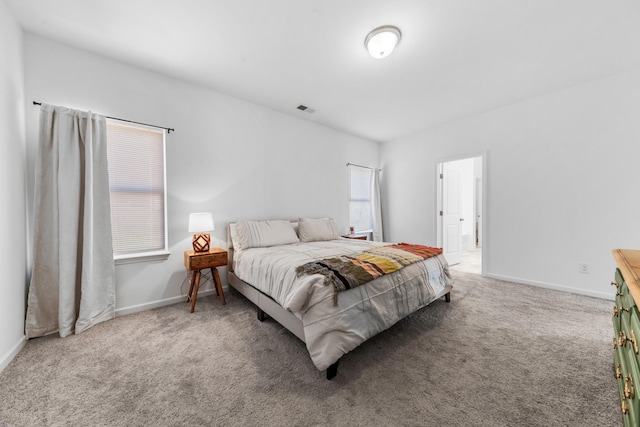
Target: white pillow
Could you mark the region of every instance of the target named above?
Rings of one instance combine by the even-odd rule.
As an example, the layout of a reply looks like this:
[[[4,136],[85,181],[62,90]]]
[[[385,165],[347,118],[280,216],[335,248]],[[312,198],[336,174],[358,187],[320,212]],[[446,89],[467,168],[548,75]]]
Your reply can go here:
[[[237,223],[229,223],[229,234],[230,239],[229,246],[235,249],[240,249],[238,246],[239,239],[237,229]]]
[[[300,241],[304,242],[321,241],[340,239],[340,237],[333,219],[325,218],[318,219],[308,218],[299,218],[298,232],[300,237]]]
[[[239,221],[236,227],[237,237],[237,241],[234,241],[234,247],[240,250],[258,247],[264,247],[296,243],[300,241],[297,236],[292,223],[282,220],[271,220],[269,221]]]

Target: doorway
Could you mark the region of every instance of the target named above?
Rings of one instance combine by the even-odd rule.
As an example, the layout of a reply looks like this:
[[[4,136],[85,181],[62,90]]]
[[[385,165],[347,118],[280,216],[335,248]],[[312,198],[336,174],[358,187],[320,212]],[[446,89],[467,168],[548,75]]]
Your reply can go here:
[[[484,155],[473,156],[439,162],[437,166],[437,209],[436,216],[438,245],[443,248],[443,253],[453,270],[482,274],[483,222],[483,181]]]

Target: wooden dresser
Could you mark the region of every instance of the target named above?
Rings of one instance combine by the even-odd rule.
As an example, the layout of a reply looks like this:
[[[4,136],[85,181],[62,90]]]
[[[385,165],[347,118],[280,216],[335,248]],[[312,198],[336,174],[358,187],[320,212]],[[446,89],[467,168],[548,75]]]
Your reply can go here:
[[[625,426],[640,426],[640,313],[638,309],[640,302],[640,250],[634,250],[614,249],[613,254],[618,266],[615,275],[615,281],[611,283],[617,288],[612,317],[615,336],[612,343],[614,351],[614,374],[618,382],[622,414]]]

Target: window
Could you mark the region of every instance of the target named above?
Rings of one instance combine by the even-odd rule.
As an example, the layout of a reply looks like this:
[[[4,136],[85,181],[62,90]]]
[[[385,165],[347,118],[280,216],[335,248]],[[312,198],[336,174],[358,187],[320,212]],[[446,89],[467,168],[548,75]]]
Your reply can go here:
[[[371,169],[352,165],[349,167],[350,175],[350,226],[353,226],[356,233],[361,232],[370,232],[372,229],[371,204]]]
[[[167,239],[165,159],[165,130],[137,125],[126,124],[113,120],[107,120],[107,145],[114,259],[137,258],[164,254],[168,254]]]

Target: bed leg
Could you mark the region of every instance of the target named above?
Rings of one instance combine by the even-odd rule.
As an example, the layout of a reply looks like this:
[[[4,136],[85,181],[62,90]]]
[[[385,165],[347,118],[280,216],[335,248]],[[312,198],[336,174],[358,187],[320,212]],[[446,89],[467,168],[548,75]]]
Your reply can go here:
[[[327,368],[326,376],[327,380],[330,380],[334,378],[337,374],[339,360],[334,363]]]
[[[262,322],[266,319],[266,315],[263,310],[258,307],[257,308],[257,319],[261,322]]]
[[[448,304],[451,300],[451,296],[449,291],[446,295],[445,293],[445,300]]]

